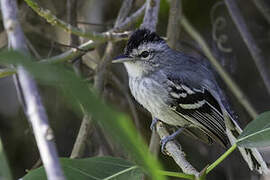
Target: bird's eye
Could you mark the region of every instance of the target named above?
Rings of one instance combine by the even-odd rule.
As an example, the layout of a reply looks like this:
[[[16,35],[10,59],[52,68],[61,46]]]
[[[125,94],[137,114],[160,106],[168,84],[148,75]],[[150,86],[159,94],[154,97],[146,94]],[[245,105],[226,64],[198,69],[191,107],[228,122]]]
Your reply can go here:
[[[139,55],[144,58],[148,57],[150,53],[148,51],[144,51]]]

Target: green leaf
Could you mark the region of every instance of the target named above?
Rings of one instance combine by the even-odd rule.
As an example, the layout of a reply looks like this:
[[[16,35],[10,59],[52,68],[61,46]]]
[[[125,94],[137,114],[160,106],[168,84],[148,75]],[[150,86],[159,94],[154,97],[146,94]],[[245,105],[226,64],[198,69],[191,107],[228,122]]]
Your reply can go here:
[[[93,157],[95,158],[76,159],[60,158],[60,162],[67,180],[141,180],[143,175],[143,171],[135,164],[119,158],[107,157]],[[23,179],[26,180],[46,180],[46,175],[43,167],[30,171]]]
[[[0,140],[0,179],[3,180],[11,180],[12,178],[8,164],[6,156],[4,152],[4,151],[1,139]]]
[[[73,106],[73,110],[78,113],[81,113],[81,105],[91,115],[93,120],[102,125],[106,131],[110,134],[115,141],[122,145],[139,165],[142,166],[151,177],[156,180],[163,180],[167,178],[158,174],[157,171],[161,169],[161,166],[155,157],[151,155],[143,139],[137,131],[134,125],[130,119],[122,113],[117,112],[111,107],[110,107],[100,100],[93,89],[84,80],[79,78],[72,70],[61,64],[53,64],[39,63],[32,61],[30,57],[27,57],[17,52],[10,52],[4,51],[0,53],[0,63],[7,64],[23,65],[34,77],[40,83],[57,87],[65,97],[67,102]]]
[[[270,146],[270,110],[259,115],[256,119],[249,123],[238,138],[237,143],[238,146],[251,148],[254,147],[261,147]]]

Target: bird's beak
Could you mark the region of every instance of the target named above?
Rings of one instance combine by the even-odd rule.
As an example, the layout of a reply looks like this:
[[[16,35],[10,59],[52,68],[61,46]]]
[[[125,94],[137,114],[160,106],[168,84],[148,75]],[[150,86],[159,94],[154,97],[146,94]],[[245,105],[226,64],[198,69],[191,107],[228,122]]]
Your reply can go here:
[[[132,61],[133,58],[129,56],[125,55],[120,55],[116,57],[112,60],[112,63],[123,63],[128,61]]]

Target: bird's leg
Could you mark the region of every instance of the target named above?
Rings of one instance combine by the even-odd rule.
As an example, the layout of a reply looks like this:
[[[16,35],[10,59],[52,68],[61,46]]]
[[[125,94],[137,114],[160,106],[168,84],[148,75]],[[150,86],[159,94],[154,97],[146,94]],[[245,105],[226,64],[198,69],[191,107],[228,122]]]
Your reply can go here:
[[[185,128],[186,127],[180,127],[179,129],[170,135],[162,138],[160,142],[161,144],[161,152],[164,154],[166,154],[164,150],[167,143],[170,141],[174,140]]]
[[[150,127],[150,128],[152,131],[156,130],[156,125],[158,121],[158,119],[154,117],[152,120]]]

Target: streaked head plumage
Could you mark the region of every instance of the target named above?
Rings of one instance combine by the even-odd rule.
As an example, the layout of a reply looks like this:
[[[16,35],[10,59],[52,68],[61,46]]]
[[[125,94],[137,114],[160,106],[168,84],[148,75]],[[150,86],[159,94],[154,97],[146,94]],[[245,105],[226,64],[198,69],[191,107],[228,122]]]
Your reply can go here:
[[[166,43],[159,35],[154,32],[151,31],[147,29],[138,29],[133,33],[129,39],[127,44],[125,50],[124,54],[129,55],[131,54],[134,49],[138,49],[140,47],[144,45],[153,44],[161,44]]]

